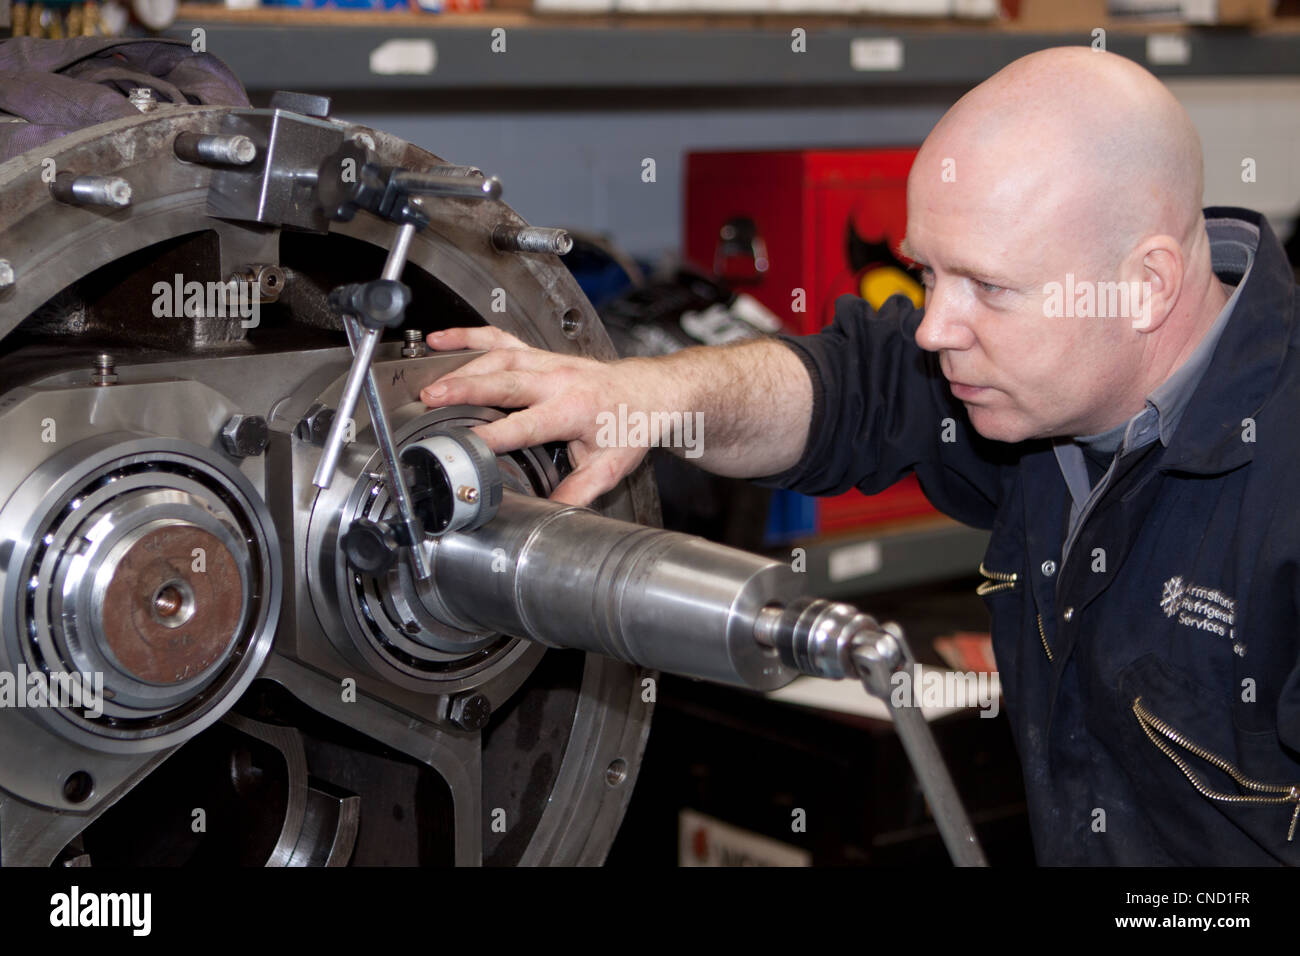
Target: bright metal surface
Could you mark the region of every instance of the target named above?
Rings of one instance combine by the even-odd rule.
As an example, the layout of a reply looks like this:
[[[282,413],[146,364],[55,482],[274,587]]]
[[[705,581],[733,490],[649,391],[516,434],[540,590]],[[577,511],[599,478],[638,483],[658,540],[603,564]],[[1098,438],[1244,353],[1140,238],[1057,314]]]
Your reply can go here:
[[[603,860],[634,782],[652,708],[640,696],[645,669],[595,656],[556,656],[535,643],[499,634],[407,633],[413,647],[443,655],[453,666],[435,676],[409,674],[359,648],[368,645],[340,623],[355,590],[314,569],[334,556],[345,510],[369,496],[387,508],[385,484],[372,478],[382,459],[368,409],[357,409],[357,440],[342,450],[336,486],[324,492],[310,484],[319,449],[293,436],[298,419],[318,399],[336,408],[350,356],[346,347],[261,351],[258,329],[211,318],[136,323],[130,330],[161,351],[114,346],[116,384],[91,388],[92,349],[79,351],[76,302],[47,323],[67,346],[42,354],[0,349],[0,415],[5,433],[36,437],[0,457],[0,534],[34,557],[42,528],[82,475],[96,481],[118,465],[150,464],[173,486],[83,502],[117,539],[89,552],[85,569],[53,562],[59,585],[46,590],[90,628],[78,655],[98,654],[123,689],[133,673],[94,632],[95,615],[124,556],[156,527],[200,527],[214,535],[239,517],[246,523],[223,544],[241,565],[240,608],[231,627],[249,635],[202,667],[197,681],[166,681],[155,704],[163,720],[154,728],[82,726],[60,711],[0,711],[0,862],[46,864],[190,740],[195,743],[227,725],[235,701],[263,686],[280,686],[303,705],[383,744],[436,774],[449,788],[456,863],[587,864]],[[266,175],[262,163],[269,129],[303,166],[358,128],[277,112],[258,126],[225,109],[177,107],[70,134],[41,148],[59,167],[121,177],[133,186],[132,206],[115,211],[55,203],[37,165],[22,158],[0,165],[0,241],[16,280],[0,290],[0,337],[75,290],[82,276],[183,236],[215,235],[214,274],[222,278],[261,266],[281,268],[287,285],[279,309],[302,310],[302,264],[282,258],[276,215],[308,228],[295,183]],[[529,342],[570,352],[609,358],[613,352],[576,286],[562,269],[495,253],[483,238],[499,223],[523,224],[506,206],[430,202],[431,226],[409,242],[409,267],[435,277],[447,293]],[[399,345],[376,347],[376,394],[400,444],[449,419],[418,405],[418,389],[468,355],[397,359]],[[281,862],[337,862],[346,849],[352,801],[308,795],[302,814],[287,818],[274,857]],[[209,183],[240,171],[179,160],[171,147],[178,133],[214,136],[249,135],[259,150],[223,216],[211,217]],[[371,587],[376,606],[428,615],[432,588],[402,564],[395,580]],[[150,579],[140,594],[147,614],[180,612],[197,621],[203,608],[181,577]],[[658,506],[644,470],[607,497],[606,514],[655,521]],[[271,432],[263,455],[227,456],[222,430],[236,415],[265,417]],[[381,162],[418,169],[446,166],[441,160],[380,131],[367,131]],[[6,669],[14,667],[24,572],[0,580]],[[394,227],[362,217],[329,227],[337,236],[393,252]],[[464,694],[482,694],[492,714],[486,733],[467,731],[454,720]],[[483,827],[483,807],[502,807],[514,822],[508,841]],[[61,649],[53,616],[37,626],[43,654]],[[560,683],[534,686],[533,674],[552,660],[564,662]],[[570,311],[584,315],[583,335],[567,339],[555,317]],[[491,313],[490,298],[495,288],[505,288],[514,306],[508,316]],[[631,771],[615,788],[606,780],[605,768],[621,759]],[[58,420],[59,442],[39,444],[43,418]],[[70,803],[67,783],[81,773],[93,783]],[[517,775],[527,773],[542,799],[523,799]],[[340,681],[356,681],[357,701],[342,701]],[[543,492],[555,480],[534,460]],[[52,458],[79,442],[76,461]],[[295,834],[315,833],[286,853]],[[170,470],[187,455],[189,475]],[[276,747],[292,752],[291,734]]]

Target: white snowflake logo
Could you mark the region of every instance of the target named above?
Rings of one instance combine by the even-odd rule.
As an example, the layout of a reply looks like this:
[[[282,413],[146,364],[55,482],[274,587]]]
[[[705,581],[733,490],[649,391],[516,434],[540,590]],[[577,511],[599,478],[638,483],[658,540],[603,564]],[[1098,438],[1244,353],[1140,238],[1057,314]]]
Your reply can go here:
[[[1181,576],[1175,576],[1164,583],[1163,594],[1160,603],[1161,608],[1168,617],[1174,616],[1179,609],[1185,588],[1184,582]]]

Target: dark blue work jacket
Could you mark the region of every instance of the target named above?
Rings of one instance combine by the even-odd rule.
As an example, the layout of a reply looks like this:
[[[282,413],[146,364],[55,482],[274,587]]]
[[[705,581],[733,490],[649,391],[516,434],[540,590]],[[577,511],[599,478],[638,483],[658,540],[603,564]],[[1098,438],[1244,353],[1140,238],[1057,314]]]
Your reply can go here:
[[[992,615],[994,652],[1022,764],[1037,858],[1043,864],[1246,865],[1300,862],[1300,665],[1300,338],[1295,280],[1282,248],[1261,215],[1241,209],[1212,209],[1206,215],[1256,223],[1261,239],[1247,281],[1207,369],[1167,446],[1158,440],[1120,460],[1107,491],[1085,518],[1067,560],[1061,555],[1070,497],[1050,441],[1003,444],[979,437],[941,374],[937,356],[914,342],[922,313],[898,295],[875,313],[857,296],[840,297],[833,323],[815,336],[783,337],[808,367],[814,386],[813,420],[805,454],[794,468],[759,482],[815,495],[880,491],[913,470],[933,505],[956,520],[991,531],[981,590]]]

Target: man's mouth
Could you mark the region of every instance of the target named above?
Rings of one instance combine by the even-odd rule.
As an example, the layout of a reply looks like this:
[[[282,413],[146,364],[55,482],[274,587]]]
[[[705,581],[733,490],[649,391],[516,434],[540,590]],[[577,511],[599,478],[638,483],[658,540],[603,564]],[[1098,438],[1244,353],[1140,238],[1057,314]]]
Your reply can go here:
[[[988,390],[986,387],[970,385],[955,381],[950,381],[950,387],[954,396],[963,401],[974,398]]]

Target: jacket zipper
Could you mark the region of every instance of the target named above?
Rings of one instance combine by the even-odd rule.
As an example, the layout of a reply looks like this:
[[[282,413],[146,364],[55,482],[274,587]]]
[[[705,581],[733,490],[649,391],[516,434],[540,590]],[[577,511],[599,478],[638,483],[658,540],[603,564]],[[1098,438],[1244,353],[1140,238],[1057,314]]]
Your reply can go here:
[[[1133,711],[1148,738],[1175,763],[1197,791],[1209,799],[1233,803],[1279,804],[1296,803],[1287,834],[1287,841],[1292,842],[1300,813],[1300,787],[1265,783],[1247,777],[1225,759],[1198,746],[1151,713],[1141,702],[1140,695],[1133,701]],[[1182,748],[1224,771],[1243,787],[1262,792],[1258,795],[1225,794],[1213,791],[1202,782],[1185,760],[1180,757],[1167,742],[1156,735],[1155,731]],[[1274,796],[1262,795],[1268,793],[1278,794]]]
[[[978,569],[980,574],[986,578],[976,589],[978,595],[985,596],[1000,592],[1004,590],[1013,589],[1018,581],[1018,574],[1005,572],[989,571],[981,561]],[[1041,642],[1049,662],[1053,662],[1053,655],[1046,637],[1041,614],[1037,614],[1037,626]]]
[[[1018,574],[992,571],[987,570],[982,561],[979,566],[979,573],[987,579],[977,587],[977,595],[985,596],[1005,590],[1014,588],[1018,580]]]

